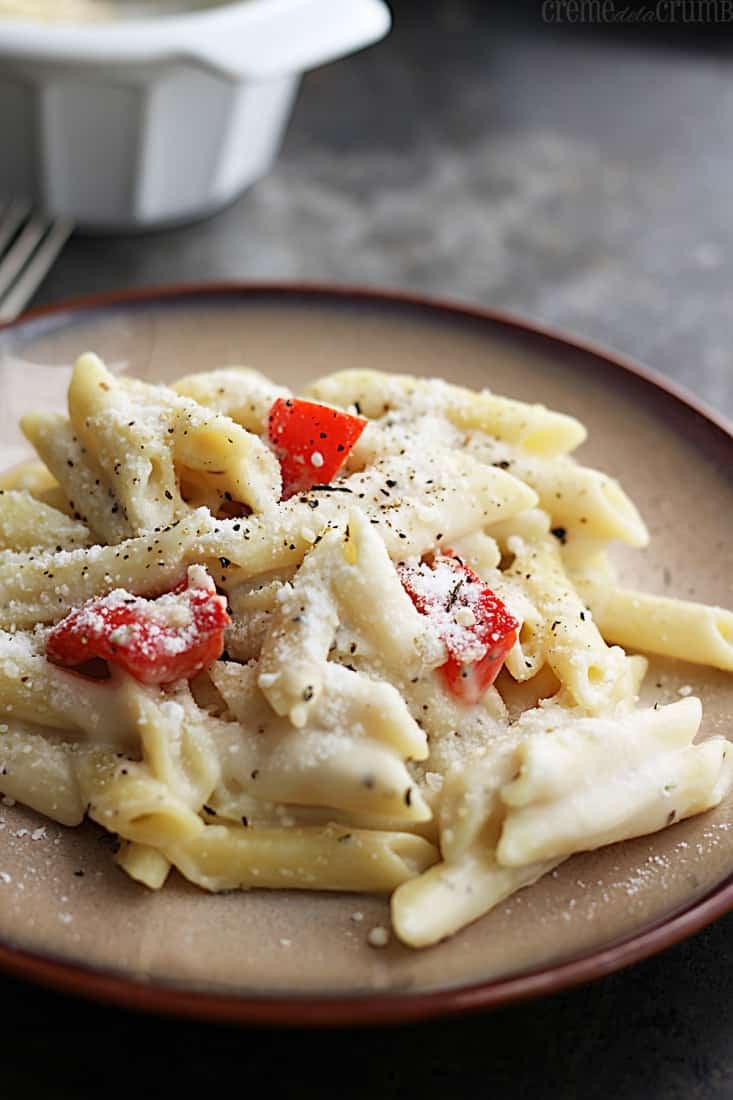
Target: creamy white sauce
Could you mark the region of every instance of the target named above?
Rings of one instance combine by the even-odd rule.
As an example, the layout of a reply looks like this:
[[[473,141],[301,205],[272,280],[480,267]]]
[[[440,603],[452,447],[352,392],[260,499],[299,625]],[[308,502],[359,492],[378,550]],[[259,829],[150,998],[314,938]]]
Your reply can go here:
[[[0,0],[0,21],[7,19],[23,19],[37,22],[58,23],[105,22],[135,19],[149,19],[161,16],[201,10],[224,5],[231,0],[79,0]]]

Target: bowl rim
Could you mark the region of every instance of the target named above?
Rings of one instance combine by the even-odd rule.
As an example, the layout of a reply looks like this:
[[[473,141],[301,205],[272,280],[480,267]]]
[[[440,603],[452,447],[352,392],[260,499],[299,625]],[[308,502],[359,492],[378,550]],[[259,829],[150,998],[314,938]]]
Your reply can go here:
[[[710,892],[668,916],[640,927],[634,934],[573,959],[511,977],[416,993],[300,994],[252,995],[193,988],[158,980],[143,982],[108,969],[92,968],[76,961],[32,951],[0,941],[0,970],[63,992],[143,1012],[241,1024],[316,1028],[395,1024],[478,1011],[558,992],[605,976],[660,952],[690,936],[733,909],[733,874],[722,881]],[[375,287],[310,282],[232,280],[203,283],[187,283],[129,289],[84,296],[30,310],[16,320],[0,326],[0,337],[14,330],[53,327],[54,320],[73,320],[91,314],[155,304],[218,301],[239,297],[284,298],[305,301],[319,299],[335,302],[407,307],[460,320],[486,322],[590,357],[668,396],[716,430],[720,447],[733,451],[733,424],[684,388],[620,352],[583,337],[517,314],[417,292]]]
[[[192,30],[218,30],[222,23],[250,8],[256,14],[266,2],[281,5],[288,0],[220,0],[214,6],[159,13],[151,16],[126,18],[119,20],[48,22],[20,17],[0,18],[0,50],[3,54],[20,58],[41,58],[46,61],[74,59],[87,61],[132,60],[151,60],[176,49],[182,33],[189,37]]]
[[[213,6],[161,13],[147,17],[61,23],[48,23],[29,19],[0,17],[0,57],[26,62],[71,63],[98,68],[108,64],[149,64],[180,57],[188,57],[224,70],[254,76],[280,71],[276,65],[247,49],[245,40],[239,43],[236,63],[231,60],[231,45],[236,32],[244,33],[248,25],[257,29],[269,23],[281,27],[301,9],[315,8],[324,0],[219,0]],[[306,49],[306,60],[298,71],[319,64],[376,41],[388,32],[391,20],[385,0],[339,0],[340,4],[351,8],[349,19],[338,33],[336,44],[331,43],[320,60],[320,52]],[[222,53],[226,59],[221,66],[216,59]]]
[[[160,23],[165,31],[170,31],[172,24],[179,21],[187,24],[192,19],[197,22],[219,16],[232,14],[231,9],[246,8],[259,9],[265,0],[208,0],[199,0],[203,6],[160,11],[148,16],[135,16],[110,19],[48,22],[30,17],[14,16],[0,17],[0,32],[21,28],[24,36],[32,35],[38,38],[49,36],[63,36],[67,30],[75,34],[118,33],[123,29],[132,26],[139,32],[143,28],[157,27]],[[274,2],[284,4],[288,0],[269,0],[270,5]]]

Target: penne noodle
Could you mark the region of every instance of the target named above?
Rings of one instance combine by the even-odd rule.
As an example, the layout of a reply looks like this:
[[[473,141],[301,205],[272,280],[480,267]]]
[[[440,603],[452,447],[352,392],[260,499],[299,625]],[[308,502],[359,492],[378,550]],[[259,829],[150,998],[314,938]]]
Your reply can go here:
[[[27,413],[21,426],[39,457],[0,477],[0,793],[65,826],[91,819],[116,837],[115,862],[139,888],[163,889],[173,868],[202,890],[297,889],[391,893],[391,923],[402,944],[421,949],[454,934],[573,855],[654,832],[718,805],[733,790],[733,752],[720,736],[696,741],[703,709],[688,687],[672,706],[639,707],[649,652],[733,671],[733,611],[620,588],[608,543],[646,547],[648,533],[636,505],[613,478],[570,457],[587,433],[578,419],[542,406],[426,378],[348,368],[309,384],[305,401],[250,367],[194,372],[165,387],[113,374],[89,352],[76,361],[69,388],[67,413]]]
[[[167,854],[181,873],[191,881],[208,890],[263,888],[331,890],[387,893],[420,873],[436,859],[435,849],[428,841],[408,833],[362,830],[349,827],[251,828],[215,824],[188,842],[168,847]]]
[[[722,608],[619,588],[610,588],[580,581],[579,587],[590,607],[601,632],[608,641],[620,645],[733,672],[733,612]]]

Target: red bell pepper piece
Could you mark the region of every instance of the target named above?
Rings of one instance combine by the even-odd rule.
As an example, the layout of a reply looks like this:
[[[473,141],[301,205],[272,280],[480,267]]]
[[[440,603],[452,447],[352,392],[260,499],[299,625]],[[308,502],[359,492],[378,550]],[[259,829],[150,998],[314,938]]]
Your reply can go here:
[[[283,500],[299,492],[305,492],[319,484],[328,484],[341,469],[349,453],[361,435],[368,422],[364,419],[321,404],[296,398],[277,398],[268,415],[268,436],[281,465],[283,484]]]
[[[430,617],[438,636],[446,646],[449,658],[439,669],[452,693],[466,704],[476,704],[495,680],[509,651],[515,643],[520,624],[510,613],[501,599],[459,558],[446,553],[435,557],[431,563],[423,562],[416,566],[398,565],[400,578],[418,611]]]
[[[134,678],[146,684],[164,684],[192,677],[222,656],[224,630],[230,622],[224,597],[217,595],[213,581],[202,567],[194,566],[189,569],[186,581],[168,594],[149,600],[118,589],[103,597],[91,600],[65,617],[48,633],[45,656],[54,663],[74,667],[97,657],[126,669]]]

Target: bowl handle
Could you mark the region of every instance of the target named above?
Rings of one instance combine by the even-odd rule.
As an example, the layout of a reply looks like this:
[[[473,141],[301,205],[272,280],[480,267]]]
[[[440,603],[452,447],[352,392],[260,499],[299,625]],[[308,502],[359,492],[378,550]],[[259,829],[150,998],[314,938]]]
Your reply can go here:
[[[242,7],[240,29],[235,14],[229,11],[226,19],[210,20],[194,44],[187,43],[186,52],[206,64],[230,76],[260,80],[288,73],[301,72],[345,55],[379,40],[388,32],[391,22],[389,10],[383,0],[248,0]]]

